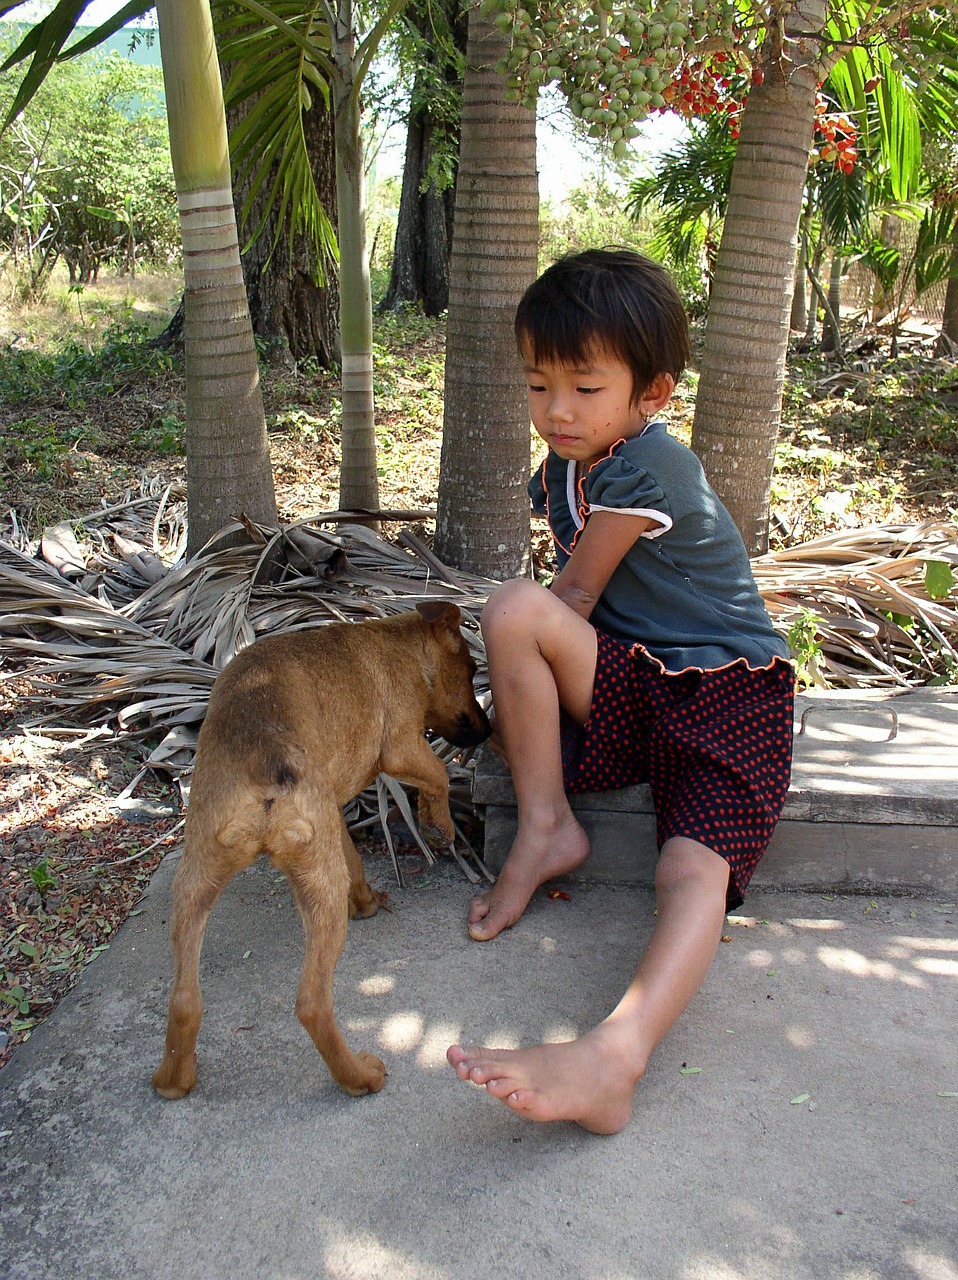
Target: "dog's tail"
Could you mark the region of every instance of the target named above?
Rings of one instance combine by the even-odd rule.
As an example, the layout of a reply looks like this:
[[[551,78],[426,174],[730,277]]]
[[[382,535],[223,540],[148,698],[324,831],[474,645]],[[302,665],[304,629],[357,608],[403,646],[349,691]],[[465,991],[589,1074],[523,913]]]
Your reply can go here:
[[[298,791],[304,779],[303,748],[268,737],[259,739],[254,750],[246,756],[242,789],[243,800],[217,832],[217,839],[226,846],[249,848],[255,844],[257,853],[279,854],[283,850],[302,849],[315,838],[315,826],[305,812]]]

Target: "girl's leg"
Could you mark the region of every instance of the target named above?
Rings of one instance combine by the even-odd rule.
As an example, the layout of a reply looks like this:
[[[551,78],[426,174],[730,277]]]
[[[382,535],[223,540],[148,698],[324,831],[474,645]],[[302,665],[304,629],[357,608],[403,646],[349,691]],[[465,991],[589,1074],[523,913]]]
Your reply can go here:
[[[578,867],[588,854],[588,839],[571,812],[563,787],[560,742],[560,705],[581,724],[587,719],[591,704],[597,646],[594,628],[549,591],[528,580],[514,580],[494,591],[482,613],[482,631],[486,648],[498,736],[511,769],[517,798],[519,831],[495,885],[474,899],[469,912],[469,933],[475,940],[489,940],[518,920],[539,884]]]
[[[594,1029],[575,1041],[515,1051],[451,1046],[446,1056],[461,1079],[479,1084],[518,1113],[532,1120],[571,1120],[596,1133],[617,1133],[631,1117],[634,1090],[654,1050],[700,988],[718,948],[725,916],[728,864],[717,854],[694,840],[681,837],[669,840],[663,848],[656,874],[657,918],[653,933],[629,988],[613,1012]]]

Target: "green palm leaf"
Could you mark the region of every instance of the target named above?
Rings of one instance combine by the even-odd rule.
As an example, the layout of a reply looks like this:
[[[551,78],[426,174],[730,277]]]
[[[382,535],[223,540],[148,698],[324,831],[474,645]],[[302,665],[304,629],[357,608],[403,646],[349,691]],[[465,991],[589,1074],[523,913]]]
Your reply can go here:
[[[661,211],[656,220],[652,249],[674,263],[688,262],[699,250],[709,224],[725,215],[735,144],[726,126],[710,123],[703,125],[693,125],[686,136],[675,146],[661,155],[651,174],[634,180],[630,185],[626,209],[636,220],[648,205],[657,204]]]
[[[827,166],[817,185],[818,206],[821,214],[822,224],[829,241],[835,245],[847,244],[863,235],[865,231],[870,205],[867,188],[866,176],[861,165],[856,165],[849,174],[844,173],[833,166]]]
[[[29,29],[0,67],[0,72],[4,72],[30,57],[30,64],[15,96],[4,124],[4,129],[25,109],[55,62],[73,31],[89,0],[60,0],[52,12]],[[3,13],[19,6],[9,3],[2,9]]]
[[[942,281],[949,278],[952,273],[953,247],[958,235],[958,205],[948,202],[927,211],[919,227],[915,255],[915,287],[918,296]]]
[[[249,110],[230,135],[231,155],[235,171],[250,184],[241,214],[245,224],[258,193],[265,188],[268,194],[259,224],[250,230],[251,239],[257,238],[273,211],[277,212],[277,226],[288,225],[292,235],[304,234],[313,244],[320,269],[338,256],[333,224],[320,198],[312,172],[303,128],[302,111],[311,107],[316,92],[329,107],[331,78],[337,73],[331,59],[327,7],[317,0],[308,3],[279,0],[267,8],[254,0],[238,0],[242,8],[217,0],[212,7],[220,57],[233,66],[223,93],[228,107],[249,104]]]

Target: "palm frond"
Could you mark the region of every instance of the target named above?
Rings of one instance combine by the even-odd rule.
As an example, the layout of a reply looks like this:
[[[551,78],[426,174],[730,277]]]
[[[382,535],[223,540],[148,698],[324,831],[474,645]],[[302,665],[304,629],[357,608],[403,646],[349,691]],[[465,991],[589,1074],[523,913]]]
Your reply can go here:
[[[0,543],[0,656],[29,672],[38,709],[36,724],[61,721],[118,728],[120,734],[138,740],[162,738],[149,759],[184,784],[191,770],[195,731],[201,723],[216,674],[235,652],[260,635],[407,612],[424,599],[447,598],[461,607],[464,631],[478,665],[477,686],[481,695],[487,684],[477,616],[494,583],[441,567],[409,531],[405,536],[406,549],[391,545],[359,524],[329,532],[322,517],[275,530],[240,524],[226,529],[192,560],[172,565],[158,583],[146,584],[126,602],[126,577],[115,587],[111,580],[130,564],[107,551],[122,524],[124,546],[133,542],[134,523],[154,531],[154,512],[142,503],[103,515],[103,529],[96,530],[96,516],[86,517],[86,529],[101,536],[88,557],[87,589],[7,543]],[[433,746],[449,768],[454,814],[471,819],[470,754],[438,740]],[[350,807],[350,820],[361,825],[381,808],[375,784]],[[382,782],[417,839],[412,810],[392,778]],[[228,544],[244,527],[252,539],[239,547]],[[489,874],[474,853],[470,877]],[[79,544],[61,564],[74,574]]]
[[[818,206],[821,212],[823,226],[830,243],[834,245],[844,245],[855,241],[865,233],[870,206],[866,177],[860,165],[856,165],[849,174],[842,172],[834,166],[827,166],[817,185]]]
[[[330,36],[325,5],[319,0],[308,3],[276,0],[267,7],[252,0],[237,0],[237,4],[214,0],[213,13],[219,53],[232,68],[223,93],[228,107],[249,107],[243,118],[231,131],[230,146],[234,169],[250,185],[241,214],[245,223],[260,191],[267,193],[259,224],[250,229],[251,240],[260,235],[271,214],[277,212],[277,229],[287,224],[292,235],[302,234],[312,243],[319,271],[338,256],[333,223],[318,194],[303,130],[303,110],[309,110],[317,94],[329,109],[332,78],[337,74],[330,52]]]
[[[928,210],[919,227],[915,255],[915,280],[916,294],[920,296],[953,274],[953,247],[958,237],[958,204],[947,201]]]

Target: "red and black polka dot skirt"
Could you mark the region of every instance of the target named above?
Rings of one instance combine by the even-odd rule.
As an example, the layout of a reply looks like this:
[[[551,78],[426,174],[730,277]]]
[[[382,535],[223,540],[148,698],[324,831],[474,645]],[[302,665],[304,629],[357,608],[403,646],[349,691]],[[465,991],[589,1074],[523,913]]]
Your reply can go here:
[[[794,676],[790,663],[776,657],[767,668],[750,668],[744,659],[715,670],[688,669],[678,673],[667,672],[643,651],[600,632],[591,714],[583,728],[563,713],[562,748],[564,782],[568,792],[603,791],[649,782],[655,810],[658,848],[677,835],[693,839],[715,851],[729,863],[728,910],[742,905],[747,884],[769,842],[788,792],[792,751]]]

